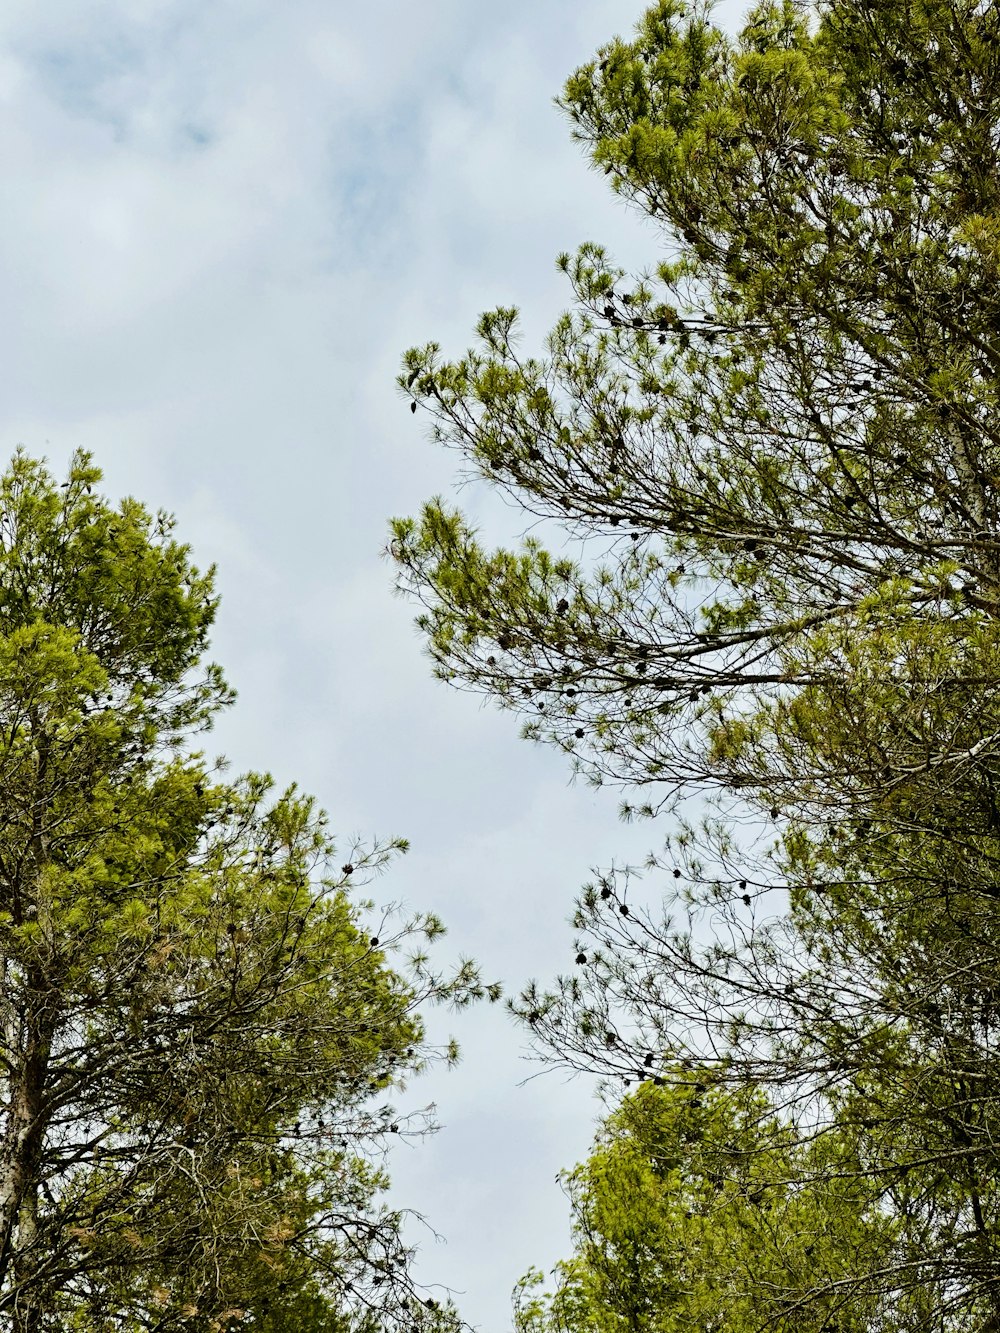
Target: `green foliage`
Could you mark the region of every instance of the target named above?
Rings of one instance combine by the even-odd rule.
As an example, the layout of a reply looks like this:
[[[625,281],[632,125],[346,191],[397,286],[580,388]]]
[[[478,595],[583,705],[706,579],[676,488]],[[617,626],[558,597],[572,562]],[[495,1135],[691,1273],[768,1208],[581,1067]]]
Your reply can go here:
[[[563,101],[581,139],[621,193],[659,222],[670,258],[632,282],[593,244],[562,260],[577,306],[555,326],[544,360],[526,358],[515,345],[516,311],[501,309],[480,321],[480,343],[458,362],[443,362],[436,344],[408,353],[401,385],[434,416],[436,435],[531,512],[556,519],[597,542],[594,556],[574,565],[529,542],[521,552],[484,552],[463,519],[437,502],[393,531],[401,585],[426,603],[423,625],[439,670],[531,715],[529,733],[564,747],[591,776],[638,782],[701,779],[766,789],[761,801],[811,799],[810,769],[782,762],[766,747],[733,745],[758,713],[771,734],[775,706],[798,688],[845,676],[838,647],[866,639],[874,623],[903,613],[953,644],[977,621],[994,621],[997,568],[991,534],[995,517],[995,355],[990,331],[1000,297],[989,248],[966,240],[989,213],[993,148],[985,132],[995,97],[996,21],[972,4],[827,5],[813,33],[792,6],[761,6],[734,46],[696,8],[668,0],[649,11],[633,43],[614,43],[570,80]],[[896,720],[882,735],[892,763],[898,734]],[[982,698],[995,676],[987,653]],[[872,660],[885,676],[893,651]]]
[[[555,535],[489,551],[461,514],[436,501],[392,530],[400,587],[423,604],[420,623],[439,674],[523,714],[526,735],[560,746],[584,774],[631,788],[625,813],[661,814],[698,785],[717,790],[720,811],[696,830],[683,822],[645,869],[665,885],[663,914],[636,909],[629,871],[604,876],[580,898],[576,972],[526,992],[519,1007],[545,1057],[631,1083],[647,1068],[708,1064],[731,1088],[766,1089],[784,1126],[819,1145],[855,1142],[861,1192],[899,1223],[890,1258],[824,1280],[846,1303],[827,1326],[889,1326],[970,1331],[998,1328],[996,1015],[1000,609],[997,226],[1000,14],[979,0],[832,0],[759,4],[734,41],[713,26],[704,5],[658,0],[629,42],[615,40],[570,78],[561,102],[594,165],[659,228],[662,252],[649,272],[630,278],[595,244],[560,259],[575,299],[536,360],[519,350],[514,310],[483,316],[474,348],[450,363],[435,344],[408,352],[399,385],[432,415],[434,435]],[[773,850],[759,851],[760,825],[778,830]],[[538,1319],[564,1319],[561,1295]],[[572,536],[575,560],[556,554]]]
[[[871,1195],[850,1136],[844,1134],[802,1144],[759,1095],[746,1095],[711,1085],[711,1074],[690,1068],[665,1070],[664,1077],[628,1096],[606,1121],[590,1158],[564,1177],[573,1210],[574,1256],[555,1268],[556,1290],[540,1297],[543,1274],[530,1272],[518,1287],[516,1310],[518,1333],[620,1333],[641,1328],[646,1333],[675,1333],[688,1329],[725,1329],[740,1333],[766,1329],[892,1330],[928,1313],[919,1292],[901,1301],[845,1301],[843,1288],[863,1270],[877,1271],[892,1260],[898,1226]]]
[[[397,1215],[379,1207],[382,1154],[392,1137],[428,1127],[380,1100],[436,1054],[425,1045],[420,1009],[429,999],[464,1003],[484,992],[471,965],[449,978],[430,970],[425,945],[443,931],[434,917],[377,916],[357,891],[406,844],[355,846],[342,866],[316,803],[293,788],[277,795],[267,775],[224,780],[189,744],[232,697],[217,667],[201,662],[215,610],[211,573],[199,574],[172,535],[172,521],[127,499],[116,510],[93,492],[100,475],[82,454],[60,488],[39,463],[19,453],[0,482],[0,1246],[0,1310],[19,1332],[266,1327],[265,1305],[275,1303],[322,1328],[412,1327],[414,1292]]]

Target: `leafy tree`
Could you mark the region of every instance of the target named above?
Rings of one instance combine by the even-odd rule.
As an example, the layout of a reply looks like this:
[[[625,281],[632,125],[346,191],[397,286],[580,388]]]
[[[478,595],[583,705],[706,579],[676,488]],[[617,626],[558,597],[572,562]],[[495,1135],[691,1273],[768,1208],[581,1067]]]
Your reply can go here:
[[[575,564],[528,540],[519,552],[484,550],[460,515],[432,502],[419,521],[397,520],[393,546],[402,586],[427,604],[423,624],[440,673],[531,715],[530,734],[562,744],[590,774],[641,784],[711,779],[793,805],[863,795],[908,772],[920,744],[900,724],[916,724],[938,678],[906,680],[889,728],[884,699],[874,699],[869,722],[882,736],[855,773],[816,772],[823,746],[804,766],[789,704],[805,692],[850,688],[845,654],[883,624],[962,660],[967,676],[996,678],[989,639],[995,582],[991,344],[996,258],[984,231],[995,156],[987,130],[1000,33],[994,10],[972,3],[826,4],[814,35],[794,5],[762,6],[734,47],[693,5],[664,0],[648,12],[634,44],[615,42],[569,81],[563,103],[595,161],[662,229],[671,257],[633,283],[594,244],[559,262],[572,281],[578,308],[555,326],[544,361],[517,353],[515,311],[497,310],[480,321],[481,344],[456,363],[443,362],[435,344],[409,352],[402,386],[433,414],[435,435],[523,507],[597,543],[595,559]],[[896,655],[882,651],[857,666],[867,688],[891,689]]]
[[[354,848],[338,869],[324,814],[293,788],[278,795],[265,775],[226,781],[190,745],[232,696],[218,668],[202,661],[215,609],[211,573],[198,573],[163,513],[153,516],[131,499],[114,508],[93,492],[101,476],[86,455],[77,455],[61,488],[39,463],[19,452],[0,481],[0,1216],[0,1314],[16,1331],[268,1328],[265,1304],[325,1300],[345,1329],[369,1309],[383,1328],[420,1325],[397,1214],[379,1208],[380,1154],[393,1135],[423,1128],[377,1100],[430,1058],[418,1009],[428,999],[464,1002],[482,991],[471,966],[448,978],[432,971],[419,941],[441,934],[436,919],[386,916],[373,934],[369,905],[353,894],[405,844]],[[389,964],[400,947],[419,950],[405,974]]]
[[[915,894],[908,902],[891,883],[880,911],[873,906],[877,881],[828,885],[818,912],[795,901],[788,912],[766,914],[767,884],[753,883],[750,910],[729,901],[728,885],[693,877],[680,891],[667,890],[663,915],[641,905],[628,876],[609,874],[585,890],[577,910],[577,966],[549,988],[529,985],[516,1008],[532,1029],[541,1058],[604,1076],[619,1085],[674,1083],[677,1059],[689,1071],[681,1081],[766,1092],[789,1142],[810,1148],[808,1181],[849,1184],[859,1209],[896,1220],[891,1250],[852,1250],[852,1264],[800,1294],[795,1321],[806,1321],[806,1303],[825,1291],[845,1300],[840,1319],[857,1319],[871,1307],[895,1309],[899,1329],[992,1329],[997,1262],[995,1146],[997,1091],[987,975],[996,950],[976,956],[977,941],[955,928],[952,938],[931,938]],[[754,1308],[769,1308],[771,1287],[768,1283],[754,1298]],[[896,935],[879,930],[896,912]]]
[[[863,1330],[899,1328],[904,1313],[897,1303],[872,1298],[864,1305],[846,1300],[842,1275],[888,1262],[899,1223],[873,1204],[859,1172],[851,1140],[828,1137],[803,1148],[761,1097],[723,1090],[700,1069],[670,1070],[674,1082],[644,1085],[607,1118],[589,1159],[564,1177],[573,1210],[574,1256],[555,1268],[556,1290],[539,1297],[543,1276],[535,1270],[523,1279],[515,1295],[518,1333],[673,1333],[688,1329],[724,1329],[739,1333],[771,1328]],[[920,1291],[909,1298],[907,1315],[922,1316]]]
[[[549,1057],[627,1079],[683,1058],[709,1062],[731,1082],[768,1088],[778,1114],[802,1134],[857,1135],[859,1173],[906,1227],[890,1266],[856,1270],[855,1299],[922,1286],[944,1327],[1000,1328],[996,1061],[998,658],[997,372],[1000,13],[980,0],[837,0],[759,5],[732,42],[697,4],[658,0],[630,42],[613,41],[569,80],[561,103],[594,162],[662,234],[664,257],[651,272],[629,279],[596,244],[560,260],[576,300],[538,359],[519,352],[514,310],[484,315],[476,347],[452,362],[433,344],[408,352],[400,386],[432,415],[434,435],[556,535],[488,551],[462,516],[436,501],[392,531],[400,586],[423,603],[422,625],[439,674],[525,715],[527,735],[560,746],[589,778],[630,786],[625,814],[667,811],[697,783],[719,791],[719,817],[678,831],[646,869],[667,880],[664,916],[637,910],[626,873],[600,878],[579,903],[578,970],[548,991],[529,989],[520,1008]],[[769,858],[751,846],[766,821],[781,835]],[[554,544],[569,534],[585,556],[570,560]]]

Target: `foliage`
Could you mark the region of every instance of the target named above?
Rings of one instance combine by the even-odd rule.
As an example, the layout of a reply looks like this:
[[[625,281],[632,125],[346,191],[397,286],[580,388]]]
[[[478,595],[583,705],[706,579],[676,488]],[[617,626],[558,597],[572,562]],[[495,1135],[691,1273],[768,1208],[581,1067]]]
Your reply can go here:
[[[398,1215],[377,1207],[381,1152],[394,1134],[423,1128],[377,1100],[430,1058],[418,1009],[428,999],[464,1002],[483,991],[471,966],[447,978],[432,972],[422,943],[442,933],[436,919],[386,917],[372,934],[371,907],[353,892],[406,844],[357,847],[339,869],[323,812],[294,788],[276,795],[266,775],[225,781],[189,743],[232,697],[217,667],[201,663],[215,611],[211,571],[200,575],[172,534],[173,521],[126,499],[117,510],[93,493],[101,474],[80,454],[61,488],[38,463],[19,453],[0,482],[0,1181],[0,1312],[18,1331],[260,1328],[264,1294],[308,1302],[310,1290],[351,1324],[351,1310],[376,1310],[383,1328],[417,1323]],[[405,973],[390,965],[400,948],[419,949]]]
[[[895,1302],[848,1302],[843,1291],[843,1276],[890,1262],[899,1225],[869,1197],[850,1137],[830,1137],[799,1145],[761,1097],[720,1089],[701,1069],[671,1069],[668,1079],[642,1084],[607,1120],[588,1160],[564,1177],[573,1209],[575,1253],[555,1268],[556,1288],[551,1294],[536,1294],[545,1279],[536,1270],[521,1281],[516,1306],[518,1333],[674,1333],[686,1329],[725,1329],[735,1333],[766,1328],[865,1330],[898,1328],[905,1311]],[[922,1315],[919,1291],[905,1302],[907,1317]]]
[[[613,41],[568,81],[562,103],[594,164],[660,231],[664,256],[651,272],[630,279],[593,243],[560,260],[575,298],[538,359],[519,351],[515,310],[484,315],[476,347],[452,362],[433,344],[408,352],[400,387],[432,416],[434,436],[556,535],[489,551],[462,515],[436,500],[392,529],[400,587],[424,604],[420,621],[439,675],[524,714],[527,735],[562,747],[581,773],[630,787],[624,813],[662,813],[699,784],[716,787],[720,809],[697,830],[683,821],[646,868],[665,889],[663,914],[637,907],[634,871],[601,876],[579,901],[576,972],[525,994],[520,1009],[546,1057],[627,1080],[689,1058],[738,1087],[765,1088],[779,1118],[804,1138],[855,1135],[867,1190],[905,1224],[891,1263],[853,1273],[852,1312],[925,1291],[913,1327],[998,1328],[996,999],[1000,641],[997,386],[1000,13],[980,0],[834,0],[760,4],[732,42],[697,4],[657,0],[630,42]],[[778,829],[775,847],[761,854],[761,825]],[[554,544],[563,537],[584,553],[571,559]]]
[[[986,211],[994,155],[985,132],[1000,44],[996,15],[965,4],[829,5],[814,37],[792,6],[759,9],[735,47],[680,0],[663,0],[648,13],[633,44],[615,43],[569,81],[564,102],[584,141],[621,193],[653,215],[675,255],[632,285],[593,244],[562,260],[578,304],[555,328],[544,361],[517,353],[515,311],[497,310],[480,321],[481,344],[456,363],[443,362],[435,345],[408,353],[403,387],[434,415],[436,435],[530,512],[558,519],[604,554],[583,564],[553,556],[534,540],[517,552],[483,550],[462,517],[433,502],[419,521],[397,520],[393,546],[402,585],[428,604],[423,623],[441,674],[534,714],[529,731],[566,747],[591,774],[642,783],[711,778],[793,801],[823,800],[831,779],[857,799],[912,764],[929,725],[917,725],[940,674],[934,653],[958,654],[969,678],[995,679],[991,629],[996,581],[992,348],[987,333],[997,299],[992,253],[972,221]],[[870,719],[882,743],[850,777],[803,763],[789,702],[864,678],[852,696],[859,711],[872,685],[889,692],[895,677],[897,638],[913,657],[894,697],[873,699]],[[984,106],[977,118],[960,111],[974,97]],[[777,727],[788,750],[766,743]]]

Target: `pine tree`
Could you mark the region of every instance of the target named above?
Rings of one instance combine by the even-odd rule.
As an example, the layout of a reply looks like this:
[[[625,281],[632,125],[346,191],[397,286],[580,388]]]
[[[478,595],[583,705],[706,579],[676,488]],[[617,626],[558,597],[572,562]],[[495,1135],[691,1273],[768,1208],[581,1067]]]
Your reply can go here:
[[[562,1178],[572,1208],[574,1252],[553,1270],[554,1290],[540,1295],[545,1278],[537,1269],[521,1280],[514,1299],[518,1333],[678,1333],[691,1328],[753,1333],[768,1328],[814,1331],[836,1327],[848,1333],[899,1329],[928,1315],[925,1293],[918,1290],[901,1300],[896,1295],[869,1291],[864,1300],[845,1300],[844,1273],[891,1264],[900,1223],[871,1201],[850,1135],[800,1145],[761,1095],[721,1089],[702,1068],[670,1069],[659,1087],[647,1082],[606,1117],[589,1158]]]
[[[561,103],[594,164],[661,235],[661,256],[650,272],[630,278],[595,244],[560,259],[575,299],[537,359],[521,353],[513,309],[484,315],[476,347],[452,362],[434,344],[408,352],[400,387],[432,416],[434,436],[555,534],[511,549],[486,550],[464,517],[436,500],[418,518],[395,521],[392,546],[401,588],[424,604],[420,621],[439,675],[525,715],[526,734],[562,748],[587,776],[626,787],[625,813],[664,814],[694,790],[716,789],[719,809],[700,831],[681,824],[646,870],[666,882],[663,914],[637,909],[625,873],[600,878],[579,901],[577,968],[552,987],[529,988],[519,1008],[548,1057],[627,1081],[688,1058],[736,1084],[766,1089],[778,1112],[804,1133],[857,1134],[870,1194],[907,1221],[890,1267],[844,1275],[859,1302],[871,1290],[932,1293],[935,1327],[998,1328],[996,1003],[1000,640],[998,636],[1000,436],[998,432],[1000,13],[980,0],[830,0],[759,5],[732,42],[697,4],[658,0],[630,42],[613,41],[569,80]],[[777,829],[772,855],[756,857],[739,830]],[[569,535],[584,557],[566,558],[555,544]]]
[[[386,919],[375,939],[356,891],[405,844],[354,848],[340,867],[321,810],[294,788],[278,795],[265,775],[226,780],[192,746],[232,696],[218,668],[203,661],[216,606],[210,573],[198,573],[168,518],[127,499],[117,509],[94,492],[101,476],[85,454],[75,457],[63,487],[22,452],[0,479],[0,1315],[17,1332],[260,1327],[262,1299],[290,1300],[311,1286],[350,1322],[353,1311],[376,1310],[382,1327],[411,1327],[413,1290],[397,1214],[379,1208],[380,1154],[394,1132],[420,1131],[379,1100],[429,1058],[419,1010],[431,998],[468,999],[480,989],[471,969],[444,979],[420,962],[405,976],[390,964],[398,947],[441,933],[434,918]]]

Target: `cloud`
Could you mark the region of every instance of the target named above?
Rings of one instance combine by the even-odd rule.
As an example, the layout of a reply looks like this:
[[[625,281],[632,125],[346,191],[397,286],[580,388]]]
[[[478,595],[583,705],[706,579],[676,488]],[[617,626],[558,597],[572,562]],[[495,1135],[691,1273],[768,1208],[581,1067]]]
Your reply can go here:
[[[626,262],[642,265],[656,257],[655,232],[622,209],[571,143],[551,100],[572,68],[638,16],[614,0],[505,4],[227,0],[11,0],[0,11],[0,147],[5,163],[0,229],[1,452],[23,443],[61,468],[74,447],[93,449],[111,491],[174,510],[200,564],[217,561],[223,598],[214,649],[242,696],[214,738],[239,767],[267,768],[314,791],[344,832],[404,833],[414,849],[379,887],[446,918],[450,955],[473,954],[516,987],[529,974],[549,975],[567,960],[571,897],[590,866],[644,845],[646,833],[617,826],[614,796],[569,786],[561,757],[518,742],[514,720],[435,683],[381,555],[387,519],[450,487],[455,460],[431,448],[392,387],[402,349],[432,338],[460,352],[481,309],[504,303],[523,307],[526,347],[535,346],[569,297],[552,259],[585,239],[602,239]],[[509,1288],[526,1266],[559,1257],[566,1206],[551,1177],[587,1148],[595,1112],[587,1084],[540,1079],[521,1089],[523,1037],[496,1010],[455,1019],[468,1053],[461,1069],[410,1089],[414,1102],[436,1096],[447,1130],[398,1160],[395,1201],[421,1209],[449,1241],[422,1259],[422,1275],[467,1289],[463,1312],[491,1332],[507,1325]],[[515,536],[525,522],[474,490],[461,497],[494,529]]]

